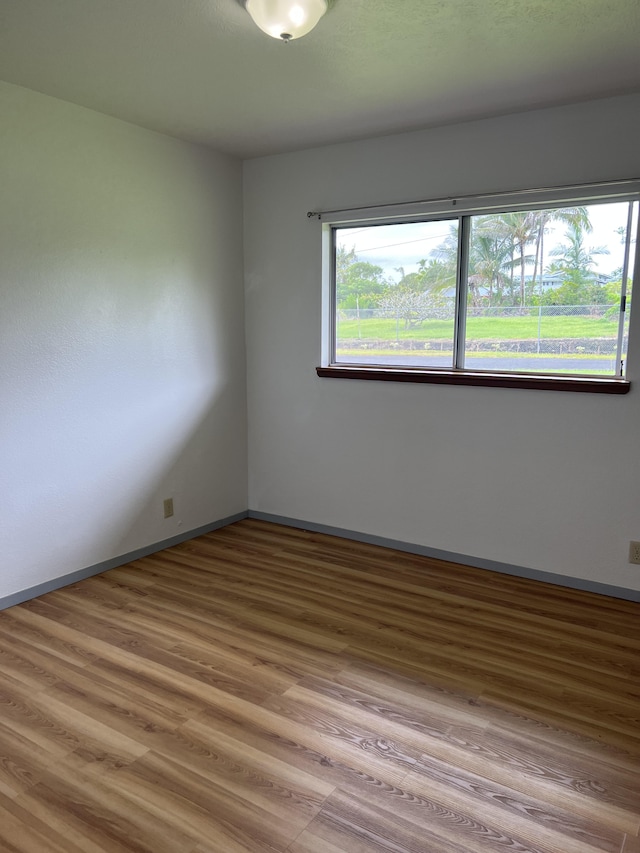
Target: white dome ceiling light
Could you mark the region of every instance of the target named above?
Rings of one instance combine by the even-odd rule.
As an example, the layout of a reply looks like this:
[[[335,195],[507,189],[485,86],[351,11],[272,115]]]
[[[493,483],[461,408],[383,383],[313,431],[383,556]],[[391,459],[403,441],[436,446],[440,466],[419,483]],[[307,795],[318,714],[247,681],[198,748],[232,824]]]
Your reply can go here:
[[[326,12],[328,7],[328,0],[246,0],[246,9],[258,27],[264,32],[274,38],[287,42],[302,37],[311,31]]]

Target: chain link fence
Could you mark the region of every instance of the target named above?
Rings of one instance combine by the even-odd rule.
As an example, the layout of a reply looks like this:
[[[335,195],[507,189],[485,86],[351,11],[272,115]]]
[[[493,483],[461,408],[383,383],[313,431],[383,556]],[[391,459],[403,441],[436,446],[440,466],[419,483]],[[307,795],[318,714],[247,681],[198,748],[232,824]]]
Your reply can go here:
[[[617,350],[620,304],[612,304],[487,307],[468,306],[467,310],[465,351],[470,354],[499,353],[545,354],[577,358],[587,356],[613,356]],[[453,337],[454,307],[452,301],[450,305],[429,306],[422,312],[391,311],[380,308],[343,309],[337,311],[337,342],[340,350],[399,351],[407,352],[444,351],[451,349]],[[622,351],[626,351],[626,328]]]
[[[510,306],[481,307],[467,306],[467,317],[502,317],[506,318],[517,317],[573,317],[577,316],[616,320],[620,309],[619,303],[612,304],[570,305]],[[429,320],[454,319],[454,305],[451,299],[451,304],[428,309],[424,317],[409,317],[400,312],[391,311],[379,308],[338,309],[336,313],[338,320],[352,321],[378,319],[410,319],[417,323]]]

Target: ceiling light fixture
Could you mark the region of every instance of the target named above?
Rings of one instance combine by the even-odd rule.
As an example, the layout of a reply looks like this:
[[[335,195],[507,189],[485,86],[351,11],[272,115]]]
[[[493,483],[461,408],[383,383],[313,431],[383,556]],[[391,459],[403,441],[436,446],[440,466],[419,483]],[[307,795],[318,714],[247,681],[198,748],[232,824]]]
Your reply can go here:
[[[258,27],[264,32],[274,38],[287,42],[305,35],[313,29],[328,9],[328,0],[246,0],[246,9]]]

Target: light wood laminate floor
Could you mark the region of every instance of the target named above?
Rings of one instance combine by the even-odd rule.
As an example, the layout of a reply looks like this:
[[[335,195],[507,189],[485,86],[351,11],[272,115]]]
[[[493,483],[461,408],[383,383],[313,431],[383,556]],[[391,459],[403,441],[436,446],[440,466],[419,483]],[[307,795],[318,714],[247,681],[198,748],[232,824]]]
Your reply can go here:
[[[640,853],[640,605],[251,520],[247,520],[0,613],[0,849],[5,853],[438,853]]]

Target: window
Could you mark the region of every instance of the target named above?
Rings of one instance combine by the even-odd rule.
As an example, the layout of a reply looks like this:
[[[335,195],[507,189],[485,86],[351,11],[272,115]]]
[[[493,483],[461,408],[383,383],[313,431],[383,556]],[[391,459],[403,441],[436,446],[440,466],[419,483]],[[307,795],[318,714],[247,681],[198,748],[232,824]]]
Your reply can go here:
[[[584,188],[582,193],[558,190],[474,199],[460,199],[375,210],[324,215],[330,292],[326,322],[326,358],[320,375],[555,388],[623,393],[629,388],[624,378],[638,227],[638,182]]]

